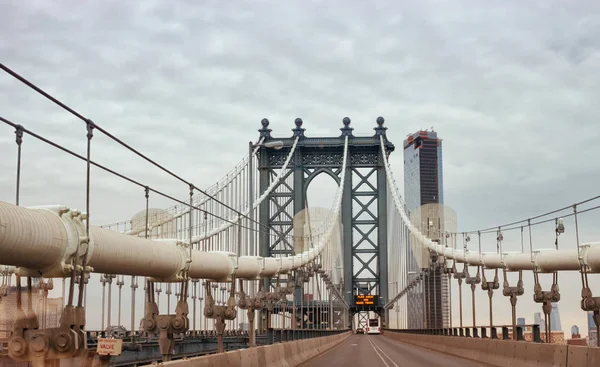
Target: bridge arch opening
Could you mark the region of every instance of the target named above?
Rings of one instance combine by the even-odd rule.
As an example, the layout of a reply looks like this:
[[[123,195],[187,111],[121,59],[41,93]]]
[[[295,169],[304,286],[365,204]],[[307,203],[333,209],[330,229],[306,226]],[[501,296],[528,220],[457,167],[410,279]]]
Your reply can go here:
[[[306,180],[306,208],[320,208],[330,210],[334,202],[336,193],[338,189],[338,183],[339,179],[329,170],[317,170],[310,175]]]

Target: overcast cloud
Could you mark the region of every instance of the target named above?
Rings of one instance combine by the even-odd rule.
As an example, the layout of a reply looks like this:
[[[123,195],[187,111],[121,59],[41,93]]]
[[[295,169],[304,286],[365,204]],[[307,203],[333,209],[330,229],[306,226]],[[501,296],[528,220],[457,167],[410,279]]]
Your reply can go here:
[[[444,140],[444,192],[446,203],[457,211],[461,231],[498,225],[575,202],[598,194],[600,144],[598,97],[600,89],[600,4],[596,1],[385,1],[363,2],[333,1],[230,1],[125,2],[121,1],[0,1],[0,60],[130,144],[204,188],[229,171],[246,152],[248,140],[256,140],[261,118],[269,117],[274,136],[290,136],[294,118],[303,117],[307,136],[338,135],[343,116],[350,116],[356,135],[372,135],[376,116],[385,116],[389,139],[398,147],[391,160],[398,183],[403,183],[402,140],[417,129],[434,127]],[[24,144],[22,205],[58,204],[81,208],[85,207],[85,165],[26,137]],[[85,125],[7,75],[0,72],[0,115],[80,152],[85,153]],[[94,170],[92,218],[97,225],[129,218],[144,206],[143,190]],[[173,195],[186,197],[187,189],[97,133],[92,145],[94,159]],[[0,127],[0,201],[14,202],[16,148],[12,128]],[[563,331],[575,322],[587,334],[583,313],[578,310],[578,285],[571,288],[563,314]],[[529,306],[520,313],[533,323],[532,313],[542,308],[532,303],[529,286],[523,302]],[[498,311],[505,320],[510,313],[507,300],[499,297]],[[597,240],[600,233],[588,223],[587,236]],[[153,206],[170,206],[170,202],[155,200]]]

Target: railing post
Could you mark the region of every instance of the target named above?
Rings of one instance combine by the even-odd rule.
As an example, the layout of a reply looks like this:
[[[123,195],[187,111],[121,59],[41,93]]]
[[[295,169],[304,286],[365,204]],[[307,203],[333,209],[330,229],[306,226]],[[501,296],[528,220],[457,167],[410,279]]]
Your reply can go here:
[[[485,327],[481,327],[481,338],[487,338],[487,328]]]
[[[536,324],[534,326],[533,324],[532,330],[533,342],[537,343],[541,343],[543,342],[541,338],[540,326]]]
[[[471,337],[470,328],[465,328],[465,336],[467,337]]]
[[[523,327],[519,326],[517,326],[517,341],[521,341],[525,340],[524,338],[523,331]]]
[[[491,330],[491,339],[498,339],[497,330],[497,328],[496,327],[492,327]]]
[[[464,332],[464,328],[460,327],[462,328],[457,329],[459,330],[459,335],[460,337],[464,337],[465,336]]]
[[[267,344],[270,345],[274,344],[274,332],[272,328],[268,328],[267,331]]]
[[[502,329],[502,339],[504,340],[508,340],[509,338],[509,332],[508,327],[503,326]]]
[[[479,338],[478,332],[478,328],[477,327],[473,327],[473,338]]]

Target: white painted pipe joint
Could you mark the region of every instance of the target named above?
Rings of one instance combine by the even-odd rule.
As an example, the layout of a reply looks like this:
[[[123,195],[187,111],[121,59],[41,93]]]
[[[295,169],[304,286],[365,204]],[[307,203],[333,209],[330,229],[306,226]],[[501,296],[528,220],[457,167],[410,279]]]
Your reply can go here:
[[[69,275],[75,262],[75,257],[79,255],[79,263],[87,251],[87,263],[91,259],[94,249],[93,237],[91,233],[88,241],[85,227],[81,222],[87,216],[76,210],[71,210],[64,206],[43,206],[28,208],[20,207],[0,201],[0,240],[2,252],[1,262],[19,267],[19,273],[32,276],[59,277]]]
[[[594,242],[596,243],[590,243],[584,244],[580,246],[581,250],[581,257],[584,264],[587,265],[591,272],[596,273],[600,273],[600,243]]]

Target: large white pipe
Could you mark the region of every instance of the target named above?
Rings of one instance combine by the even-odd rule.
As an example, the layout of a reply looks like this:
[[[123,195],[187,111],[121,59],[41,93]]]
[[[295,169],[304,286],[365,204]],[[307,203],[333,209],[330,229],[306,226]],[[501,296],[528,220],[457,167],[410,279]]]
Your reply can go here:
[[[68,233],[60,217],[48,210],[26,210],[20,207],[6,203],[0,203],[0,243],[2,243],[2,251],[0,255],[0,264],[13,265],[35,269],[46,269],[54,265],[64,254],[67,247]]]
[[[430,240],[423,238],[422,243],[430,250],[447,259],[453,259],[460,263],[465,263],[472,266],[476,266],[480,265],[490,269],[499,269],[506,268],[507,271],[534,270],[534,267],[538,272],[569,271],[579,271],[582,264],[587,265],[592,273],[596,273],[600,272],[600,244],[596,243],[586,244],[581,245],[581,263],[580,261],[577,249],[567,249],[563,250],[549,249],[545,249],[535,250],[532,254],[528,253],[505,253],[501,256],[500,254],[486,252],[480,253],[476,251],[466,253],[462,250],[454,250],[450,248],[445,248]]]
[[[263,276],[275,276],[303,266],[315,259],[327,244],[323,241],[316,247],[292,257],[282,258],[264,258],[249,256],[238,257],[228,252],[212,252],[192,251],[190,256],[188,244],[175,240],[149,240],[127,235],[97,227],[90,226],[90,247],[87,255],[87,264],[95,273],[147,276],[159,281],[174,281],[181,280],[185,270],[189,270],[189,277],[226,281],[233,275],[241,279],[257,279]],[[81,221],[81,213],[76,211],[72,212],[63,207],[41,207],[33,209],[20,207],[0,201],[0,264],[19,267],[19,273],[23,275],[50,277],[59,277],[68,276],[71,269],[70,265],[77,254],[77,242],[85,239],[85,228]],[[79,256],[83,255],[84,246],[81,246]]]
[[[392,183],[391,192],[396,207],[404,223],[409,230],[413,239],[422,246],[446,258],[470,265],[483,265],[487,268],[493,269],[504,268],[510,271],[527,270],[533,270],[534,268],[540,272],[567,271],[579,271],[583,265],[588,266],[590,273],[600,273],[600,243],[580,244],[580,252],[576,249],[561,250],[551,249],[535,250],[533,254],[525,253],[505,253],[502,257],[498,254],[492,253],[467,252],[442,246],[423,235],[419,229],[412,224],[405,211],[391,172],[387,156],[383,155],[384,163],[386,171],[387,181]],[[380,141],[383,150],[385,145],[381,136]]]
[[[284,258],[237,257],[234,253],[190,251],[188,244],[177,240],[148,240],[111,231],[106,229],[90,226],[90,237],[88,242],[85,227],[82,222],[86,217],[78,211],[72,211],[65,207],[55,206],[32,208],[24,208],[0,201],[0,263],[20,267],[19,272],[24,275],[41,276],[48,278],[68,276],[73,268],[74,264],[80,264],[84,257],[89,270],[97,273],[147,276],[159,281],[179,281],[186,273],[191,277],[227,281],[233,276],[242,279],[256,279],[266,275],[270,277],[302,267],[315,259],[324,250],[336,227],[332,225],[327,226],[327,232],[314,247],[292,257]],[[347,148],[348,138],[346,137],[341,175],[342,179],[334,201],[334,214],[328,219],[335,223],[339,218],[347,158]],[[284,166],[288,164],[292,154],[290,153]],[[298,140],[296,139],[291,151],[293,152]]]
[[[582,246],[584,251],[582,253],[582,258],[584,263],[590,268],[591,272],[596,273],[600,273],[600,244],[593,244],[587,245],[587,244]]]
[[[142,275],[162,280],[176,279],[185,268],[188,261],[189,251],[186,255],[186,248],[182,246],[175,240],[151,241],[137,237],[125,235],[120,233],[92,226],[90,230],[94,250],[88,262],[93,271],[105,274]]]

